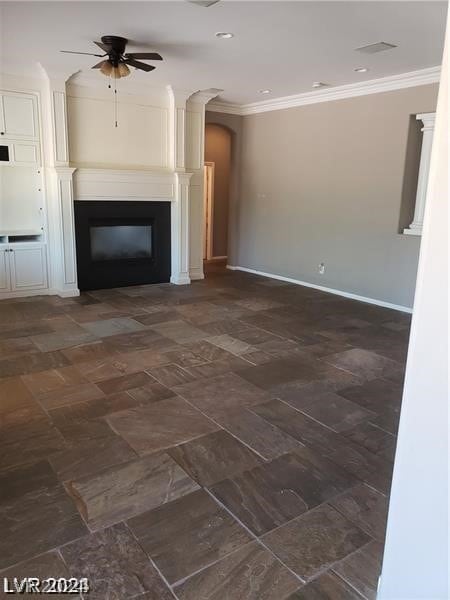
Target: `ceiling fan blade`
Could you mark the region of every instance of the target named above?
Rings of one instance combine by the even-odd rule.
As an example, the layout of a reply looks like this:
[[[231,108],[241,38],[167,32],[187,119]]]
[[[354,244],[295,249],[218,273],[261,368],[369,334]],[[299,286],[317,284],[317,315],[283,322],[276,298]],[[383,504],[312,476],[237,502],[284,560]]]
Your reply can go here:
[[[123,61],[125,63],[136,68],[147,72],[151,71],[155,69],[155,67],[135,60],[130,58],[128,59],[127,57],[127,59]]]
[[[111,50],[112,49],[110,45],[95,41],[93,42],[106,53],[109,54]]]
[[[102,55],[98,54],[84,52],[70,51],[60,50],[60,52],[65,53],[69,53],[76,54],[93,56],[97,57],[101,57],[106,56],[106,54]]]
[[[94,69],[100,69],[105,62],[108,62],[103,60],[90,68]]]
[[[154,60],[163,60],[162,56],[160,54],[156,53],[126,53],[128,54],[124,54],[125,58],[137,59]]]

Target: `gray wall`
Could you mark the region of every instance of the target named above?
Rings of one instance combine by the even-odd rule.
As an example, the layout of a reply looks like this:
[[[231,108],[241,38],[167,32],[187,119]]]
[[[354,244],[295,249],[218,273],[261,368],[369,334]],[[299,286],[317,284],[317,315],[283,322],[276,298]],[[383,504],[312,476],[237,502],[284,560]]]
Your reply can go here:
[[[228,253],[228,261],[231,265],[236,263],[232,262],[237,255],[239,234],[240,234],[238,214],[239,214],[241,153],[242,117],[237,115],[218,113],[210,111],[206,111],[205,118],[206,125],[211,123],[221,125],[229,130],[231,134],[231,172],[229,186],[228,227],[228,241],[227,245]]]
[[[419,155],[417,126],[411,116],[418,113],[435,111],[438,85],[429,85],[247,116],[242,119],[240,194],[230,238],[234,240],[229,256],[229,264],[251,268],[409,307],[413,302],[420,238],[400,235],[401,227],[407,225],[414,200]],[[318,274],[318,264],[325,262],[325,275]]]
[[[205,131],[205,161],[214,163],[214,189],[213,220],[213,256],[227,256],[228,236],[229,203],[231,168],[231,133],[229,129],[217,124],[206,124]]]

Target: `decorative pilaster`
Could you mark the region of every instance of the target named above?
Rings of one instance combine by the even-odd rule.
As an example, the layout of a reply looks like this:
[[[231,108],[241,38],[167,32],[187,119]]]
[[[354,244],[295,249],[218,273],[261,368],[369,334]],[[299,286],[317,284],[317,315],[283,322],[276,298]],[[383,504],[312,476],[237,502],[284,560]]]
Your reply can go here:
[[[172,257],[171,255],[172,269],[170,282],[179,285],[189,284],[191,281],[189,272],[190,256],[190,226],[189,203],[189,185],[191,173],[176,172],[175,175],[175,200],[171,205],[171,224],[172,246]]]
[[[435,113],[424,113],[416,115],[416,119],[422,121],[423,125],[422,129],[423,135],[420,161],[416,199],[413,221],[408,228],[404,229],[403,234],[421,236],[422,230],[425,207],[431,156],[435,119]]]
[[[49,238],[52,288],[61,296],[74,296],[79,295],[77,280],[73,196],[73,174],[76,169],[69,166],[68,128],[67,118],[66,95],[66,77],[49,77],[45,71],[47,78],[47,91],[45,101],[46,113],[45,117],[47,134],[45,142],[46,162],[46,172],[50,185],[48,220],[49,224]]]
[[[73,174],[76,169],[68,167],[55,167],[57,178],[57,199],[59,220],[60,240],[60,262],[58,272],[57,285],[58,293],[62,296],[70,296],[79,295],[77,283],[76,256],[74,214],[73,181]]]
[[[190,259],[189,270],[191,280],[204,279],[203,264],[204,230],[204,151],[205,129],[205,107],[208,101],[214,98],[222,90],[214,89],[197,92],[190,97],[187,106],[187,122],[186,167],[192,174],[190,189]]]
[[[65,82],[50,80],[51,105],[52,111],[52,128],[53,140],[54,162],[54,166],[67,166],[69,162],[68,131],[67,119],[66,96],[66,91]]]
[[[181,172],[185,171],[186,165],[186,103],[188,98],[192,95],[192,91],[176,90],[168,85],[169,105],[169,132],[170,140],[169,147],[170,159],[169,163],[172,170]]]

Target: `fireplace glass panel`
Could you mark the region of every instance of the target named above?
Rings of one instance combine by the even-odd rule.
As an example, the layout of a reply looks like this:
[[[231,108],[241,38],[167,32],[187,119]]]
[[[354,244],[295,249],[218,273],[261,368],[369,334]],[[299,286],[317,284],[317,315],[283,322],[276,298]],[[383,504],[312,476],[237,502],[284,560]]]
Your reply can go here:
[[[91,257],[93,261],[121,260],[132,259],[147,259],[152,258],[152,225],[109,225],[107,226],[90,226]]]

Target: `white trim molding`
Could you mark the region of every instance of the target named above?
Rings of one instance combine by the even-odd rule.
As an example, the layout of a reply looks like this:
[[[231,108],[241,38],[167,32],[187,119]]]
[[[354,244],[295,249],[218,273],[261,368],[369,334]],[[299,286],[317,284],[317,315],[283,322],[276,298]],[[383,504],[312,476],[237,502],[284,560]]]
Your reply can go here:
[[[416,115],[416,120],[422,121],[423,125],[421,129],[423,134],[419,170],[415,207],[413,220],[408,228],[404,229],[403,233],[409,235],[421,236],[425,211],[425,207],[431,159],[431,155],[436,113],[424,113]]]
[[[79,294],[77,279],[76,250],[75,241],[74,210],[73,176],[76,169],[69,167],[55,167],[57,182],[57,188],[59,232],[60,236],[59,241],[61,263],[57,268],[57,279],[56,283],[58,292],[61,295],[75,296]],[[55,260],[56,256],[51,258]]]
[[[148,170],[142,170],[78,168],[74,180],[75,200],[116,200],[175,201],[175,176],[173,172],[167,172]]]
[[[308,92],[251,103],[243,104],[237,104],[222,102],[212,102],[208,104],[207,109],[209,111],[240,115],[242,116],[271,111],[348,98],[383,92],[391,91],[439,82],[440,78],[441,67],[437,66],[410,72],[354,83],[321,89],[316,91]]]
[[[355,300],[387,308],[407,313],[412,313],[412,308],[383,301],[336,289],[311,283],[293,278],[265,272],[245,267],[227,265],[227,269],[241,271],[265,277],[282,281],[315,289],[336,295]]]
[[[172,268],[171,273],[170,282],[177,285],[181,285],[190,284],[191,280],[189,267],[190,261],[189,194],[189,185],[192,174],[179,172],[175,174],[176,186],[176,194],[175,201],[171,206],[171,232],[172,236],[171,245],[171,262]]]

